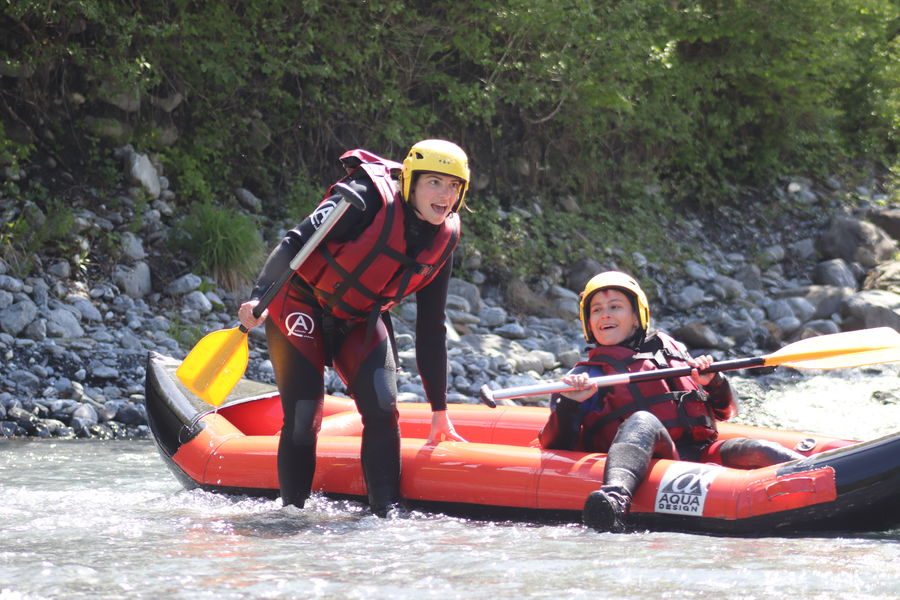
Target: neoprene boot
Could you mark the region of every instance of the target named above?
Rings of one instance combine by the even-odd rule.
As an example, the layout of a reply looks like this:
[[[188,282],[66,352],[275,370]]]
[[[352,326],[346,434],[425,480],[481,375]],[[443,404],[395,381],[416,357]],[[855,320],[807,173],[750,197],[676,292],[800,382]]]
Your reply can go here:
[[[369,507],[372,513],[379,517],[384,518],[392,514],[405,511],[402,500],[396,485],[388,484],[374,485],[369,491],[368,496]]]
[[[604,486],[599,490],[592,492],[586,500],[583,511],[583,523],[599,532],[606,532],[621,533],[626,531],[627,525],[626,521],[631,501],[630,495],[620,487]]]

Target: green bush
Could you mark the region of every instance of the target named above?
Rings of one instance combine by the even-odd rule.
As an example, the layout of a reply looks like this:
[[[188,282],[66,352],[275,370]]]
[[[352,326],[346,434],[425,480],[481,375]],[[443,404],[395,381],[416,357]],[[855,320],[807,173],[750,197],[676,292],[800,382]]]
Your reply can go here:
[[[322,186],[334,177],[338,153],[355,145],[396,157],[421,136],[444,136],[458,141],[473,153],[473,166],[493,178],[495,194],[507,198],[524,185],[540,194],[560,190],[613,199],[634,179],[648,184],[663,179],[679,197],[714,201],[725,183],[757,184],[781,170],[820,170],[847,156],[890,157],[896,150],[898,69],[896,31],[900,10],[891,0],[687,1],[627,0],[611,4],[580,0],[470,0],[441,8],[399,1],[359,4],[248,0],[236,4],[163,1],[138,4],[132,13],[111,0],[47,3],[26,0],[5,5],[0,60],[32,75],[17,78],[9,98],[23,119],[51,116],[55,107],[77,121],[91,116],[123,118],[147,144],[163,143],[141,133],[171,121],[182,134],[173,148],[150,148],[168,154],[172,177],[202,199],[241,184],[272,200],[286,192],[298,176]],[[124,116],[110,108],[109,99],[122,92],[141,94],[141,110]],[[185,99],[170,115],[154,108],[156,100],[179,94]],[[82,106],[73,104],[73,91],[87,99]]]
[[[49,201],[39,198],[47,206],[46,210],[41,209],[35,202],[25,202],[19,209],[9,213],[12,217],[0,227],[0,256],[11,268],[14,274],[20,277],[28,276],[35,269],[35,259],[38,254],[67,257],[78,255],[79,250],[73,242],[74,216],[70,207],[57,200]],[[34,190],[33,194],[40,195],[41,190]]]
[[[251,281],[261,265],[264,249],[256,224],[247,216],[233,210],[220,208],[208,203],[196,203],[181,221],[176,231],[176,243],[179,249],[191,257],[191,261],[196,263],[201,273],[212,276],[222,285],[233,290],[239,289]]]
[[[491,275],[503,281],[512,278],[528,279],[537,274],[546,273],[548,265],[567,265],[584,258],[593,258],[627,271],[638,272],[632,255],[638,251],[651,261],[659,264],[674,261],[687,251],[671,239],[671,231],[666,225],[676,223],[676,216],[669,206],[649,198],[639,206],[606,210],[597,208],[576,213],[569,213],[554,209],[536,210],[532,207],[522,206],[505,212],[496,198],[487,197],[472,201],[473,213],[463,215],[464,237],[458,253],[460,265],[466,265],[469,253],[478,252]]]
[[[131,3],[128,10],[112,0],[53,3],[23,0],[0,7],[0,76],[4,77],[0,122],[30,134],[12,145],[0,133],[0,160],[33,143],[33,156],[59,156],[73,172],[95,153],[84,139],[120,144],[124,138],[162,156],[179,199],[208,202],[242,185],[264,200],[267,215],[301,217],[341,171],[336,159],[346,148],[361,147],[398,159],[416,139],[441,136],[459,142],[471,155],[473,172],[506,211],[522,197],[534,198],[551,214],[557,194],[574,194],[583,208],[626,236],[636,216],[656,211],[644,189],[656,187],[678,208],[708,208],[737,197],[742,188],[768,185],[777,174],[824,174],[856,161],[895,164],[900,133],[900,8],[894,0],[619,0],[471,0],[443,4],[391,1],[359,3],[244,0],[229,3],[170,0]],[[554,236],[510,241],[510,250],[554,254]],[[126,113],[115,105],[116,98],[140,98],[140,109]],[[178,129],[177,140],[158,135],[166,127]],[[172,98],[183,99],[174,109],[162,108]]]

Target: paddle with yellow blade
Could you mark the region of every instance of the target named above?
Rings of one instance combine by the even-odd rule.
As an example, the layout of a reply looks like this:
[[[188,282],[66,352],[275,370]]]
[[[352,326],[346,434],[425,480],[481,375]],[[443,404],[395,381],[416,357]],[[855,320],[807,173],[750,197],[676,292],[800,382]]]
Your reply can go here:
[[[788,345],[774,353],[762,356],[714,362],[700,373],[711,373],[741,369],[781,366],[798,369],[827,369],[846,368],[900,361],[900,333],[889,327],[881,327],[808,338]],[[537,396],[554,393],[562,393],[577,389],[561,381],[491,390],[487,385],[481,387],[480,400],[494,409],[497,400]],[[600,376],[589,378],[588,382],[603,387],[691,375],[692,367],[685,366],[648,371]]]
[[[200,340],[188,354],[176,371],[176,375],[189,390],[201,399],[214,406],[221,404],[244,374],[249,360],[248,330],[241,324],[237,327],[212,332]],[[324,200],[310,217],[316,230],[290,262],[290,266],[266,291],[252,312],[257,319],[274,298],[288,279],[316,248],[341,217],[351,206],[365,211],[365,203],[359,192],[365,189],[354,183],[339,182],[333,186],[338,193]]]

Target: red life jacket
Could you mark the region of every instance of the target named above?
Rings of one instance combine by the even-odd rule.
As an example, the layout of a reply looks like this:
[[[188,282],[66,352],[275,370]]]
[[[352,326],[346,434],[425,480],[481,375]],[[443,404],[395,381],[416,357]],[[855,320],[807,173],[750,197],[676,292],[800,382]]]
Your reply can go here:
[[[667,429],[674,441],[713,442],[717,436],[714,414],[706,399],[707,393],[696,384],[690,376],[618,385],[604,389],[583,404],[581,436],[581,447],[599,452],[608,451],[620,424],[635,411],[646,410],[655,415]],[[687,349],[667,334],[659,332],[642,344],[638,352],[623,346],[598,346],[589,352],[588,360],[578,363],[591,377],[605,375],[654,370],[670,367],[686,366]]]
[[[401,167],[399,163],[381,158],[365,150],[351,150],[340,157],[350,176],[361,168],[375,184],[382,204],[371,223],[357,238],[343,242],[329,241],[319,246],[296,271],[309,284],[320,305],[338,319],[361,320],[388,310],[403,298],[426,286],[438,273],[456,247],[460,234],[460,218],[452,212],[441,225],[431,243],[412,258],[406,255],[405,226],[406,216],[395,175]],[[329,189],[326,198],[334,192]]]

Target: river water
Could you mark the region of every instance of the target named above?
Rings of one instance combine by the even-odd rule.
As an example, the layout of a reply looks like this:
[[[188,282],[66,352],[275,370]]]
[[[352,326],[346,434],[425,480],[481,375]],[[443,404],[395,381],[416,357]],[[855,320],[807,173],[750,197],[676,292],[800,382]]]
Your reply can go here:
[[[277,501],[229,498],[182,489],[164,465],[152,442],[42,441],[0,440],[0,600],[42,598],[173,598],[221,600],[243,598],[485,598],[738,598],[896,598],[900,587],[900,530],[848,536],[744,539],[668,533],[598,534],[577,525],[541,525],[482,522],[415,512],[405,518],[381,520],[367,514],[358,503],[315,497],[305,511],[281,507]],[[753,379],[731,378],[744,400],[744,421],[865,439],[892,432],[900,425],[900,381],[895,367],[809,377],[792,374]]]

